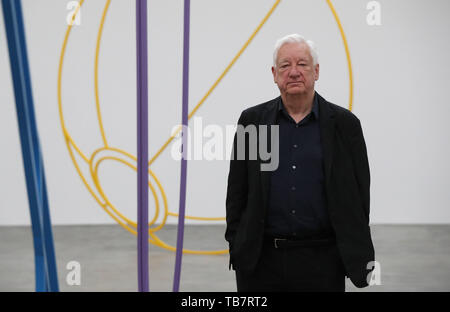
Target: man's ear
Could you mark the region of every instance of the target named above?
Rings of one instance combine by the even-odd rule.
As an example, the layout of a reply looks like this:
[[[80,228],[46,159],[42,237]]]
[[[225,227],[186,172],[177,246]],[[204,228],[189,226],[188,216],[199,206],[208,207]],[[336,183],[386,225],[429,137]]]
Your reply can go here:
[[[272,66],[271,68],[274,80],[275,84],[276,82],[276,78],[275,80],[276,73],[275,68]]]
[[[319,71],[320,67],[319,69],[319,64],[316,64],[314,69],[315,73],[315,80],[316,82],[319,78]]]

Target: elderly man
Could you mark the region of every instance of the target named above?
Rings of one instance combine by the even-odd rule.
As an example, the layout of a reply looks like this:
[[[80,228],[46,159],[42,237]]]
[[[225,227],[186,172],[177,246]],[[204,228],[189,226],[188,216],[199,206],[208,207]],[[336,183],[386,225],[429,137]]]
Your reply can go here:
[[[237,291],[345,291],[345,276],[349,277],[355,286],[360,288],[368,286],[374,259],[374,253],[369,224],[369,202],[370,174],[366,147],[359,119],[351,111],[327,101],[315,91],[314,86],[319,77],[318,57],[313,43],[294,33],[281,39],[276,42],[272,71],[273,77],[280,91],[280,96],[270,101],[244,110],[237,124],[243,127],[254,126],[267,126],[268,134],[273,126],[278,127],[278,142],[262,142],[262,136],[243,138],[246,150],[253,145],[267,144],[279,157],[277,169],[270,171],[261,170],[261,164],[266,161],[260,158],[239,157],[237,133],[235,139],[228,180],[226,203],[226,216],[227,224],[225,239],[229,242],[230,264],[236,272]]]

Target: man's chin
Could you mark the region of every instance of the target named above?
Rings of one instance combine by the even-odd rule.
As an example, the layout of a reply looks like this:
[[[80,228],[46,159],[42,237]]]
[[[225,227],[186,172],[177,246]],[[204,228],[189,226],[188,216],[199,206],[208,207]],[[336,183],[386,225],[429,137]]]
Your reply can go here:
[[[301,87],[290,87],[286,92],[287,95],[303,95],[307,93],[307,90]]]

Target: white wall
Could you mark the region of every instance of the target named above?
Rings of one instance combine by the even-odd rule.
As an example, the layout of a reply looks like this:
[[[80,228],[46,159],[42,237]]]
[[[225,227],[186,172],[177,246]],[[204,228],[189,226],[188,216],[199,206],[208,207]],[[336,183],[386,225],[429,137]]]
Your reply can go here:
[[[423,1],[381,0],[381,26],[369,26],[366,21],[368,0],[333,0],[346,33],[352,58],[355,90],[353,111],[361,120],[368,149],[372,176],[371,197],[371,223],[450,223],[449,167],[450,151],[448,140],[450,107],[447,94],[450,76],[449,43],[450,22],[446,15],[450,10],[450,2],[446,0]],[[344,107],[348,106],[348,74],[344,48],[336,23],[325,1],[309,0],[282,0],[276,11],[226,77],[195,115],[203,118],[203,125],[214,124],[222,126],[234,124],[243,109],[278,96],[270,71],[273,43],[282,35],[297,32],[315,41],[319,50],[321,73],[316,89],[325,98]],[[57,74],[60,51],[66,29],[67,1],[55,0],[22,0],[37,120],[44,157],[52,220],[54,224],[90,224],[114,222],[100,207],[82,183],[69,157],[60,125],[57,97]],[[136,155],[135,1],[111,1],[101,45],[99,79],[101,110],[109,145]],[[193,0],[191,11],[191,57],[190,108],[194,107],[247,39],[275,0]],[[182,1],[149,0],[149,51],[150,65],[149,89],[150,155],[154,154],[169,136],[171,128],[181,120],[182,44]],[[88,157],[102,144],[96,116],[94,86],[94,60],[97,32],[105,1],[86,0],[82,8],[81,25],[74,27],[69,40],[63,75],[63,105],[67,128],[78,145]],[[0,14],[0,173],[0,225],[30,224],[3,19]],[[188,169],[187,214],[216,217],[225,216],[225,198],[228,161],[190,161]],[[116,162],[104,162],[100,168],[100,177],[106,192],[118,209],[132,219],[136,219],[136,177],[134,171]],[[170,146],[152,166],[167,194],[170,211],[177,212],[179,191],[179,163],[171,158]],[[88,177],[88,167],[81,161],[83,173]],[[150,218],[155,210],[151,196]],[[168,218],[170,223],[176,222],[176,218]]]

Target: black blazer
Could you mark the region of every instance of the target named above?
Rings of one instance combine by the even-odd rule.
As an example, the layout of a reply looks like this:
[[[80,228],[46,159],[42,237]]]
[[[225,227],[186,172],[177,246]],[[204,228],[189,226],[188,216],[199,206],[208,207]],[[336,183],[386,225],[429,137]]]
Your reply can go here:
[[[348,276],[356,287],[368,287],[367,276],[373,269],[374,251],[369,224],[370,200],[370,174],[366,147],[359,119],[349,110],[329,102],[317,93],[319,106],[319,123],[324,162],[325,188],[330,219],[336,235],[337,244]],[[263,161],[259,157],[255,160],[231,158],[226,200],[226,226],[225,239],[229,242],[230,252],[230,264],[235,270],[250,271],[254,269],[259,258],[264,236],[264,226],[270,190],[270,171],[260,171],[260,166]],[[279,97],[265,103],[244,110],[239,119],[238,124],[243,126],[252,125],[275,125]],[[236,151],[236,135],[233,149]],[[269,128],[269,147],[270,145],[270,126]],[[246,139],[246,149],[249,143]]]

